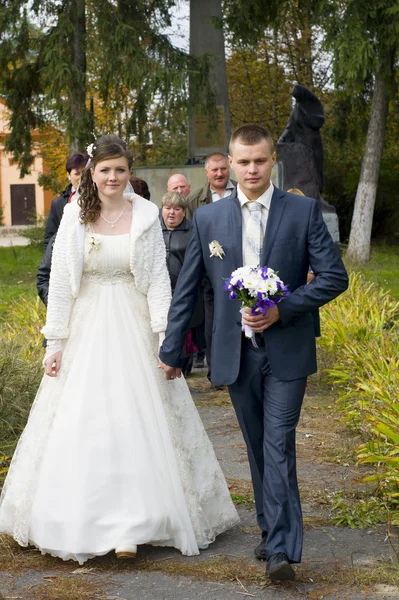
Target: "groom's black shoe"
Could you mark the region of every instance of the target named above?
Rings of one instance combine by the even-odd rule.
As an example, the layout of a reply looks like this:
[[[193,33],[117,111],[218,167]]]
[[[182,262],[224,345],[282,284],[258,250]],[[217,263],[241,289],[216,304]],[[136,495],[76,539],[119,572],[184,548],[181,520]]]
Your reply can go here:
[[[266,572],[266,576],[273,580],[286,581],[293,581],[295,578],[295,573],[285,553],[280,552],[272,555],[267,561]]]
[[[265,536],[262,536],[262,540],[258,546],[254,549],[254,553],[255,557],[259,560],[266,560],[266,541]]]

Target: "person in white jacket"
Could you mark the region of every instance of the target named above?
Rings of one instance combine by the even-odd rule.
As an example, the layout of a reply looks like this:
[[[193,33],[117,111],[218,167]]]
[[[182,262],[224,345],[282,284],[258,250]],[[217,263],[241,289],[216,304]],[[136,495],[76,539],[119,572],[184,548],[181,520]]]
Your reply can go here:
[[[166,325],[171,293],[157,206],[135,194],[126,194],[132,160],[131,152],[124,142],[115,136],[103,136],[88,148],[91,159],[82,176],[78,201],[66,206],[54,246],[46,323],[43,332],[49,341],[44,362],[45,373],[25,429],[18,444],[0,500],[0,532],[11,534],[20,545],[33,544],[44,553],[82,563],[92,557],[115,551],[118,557],[134,557],[140,544],[174,546],[187,555],[196,554],[214,540],[216,535],[237,523],[238,517],[219,465],[184,380],[166,381],[158,368],[157,353]]]

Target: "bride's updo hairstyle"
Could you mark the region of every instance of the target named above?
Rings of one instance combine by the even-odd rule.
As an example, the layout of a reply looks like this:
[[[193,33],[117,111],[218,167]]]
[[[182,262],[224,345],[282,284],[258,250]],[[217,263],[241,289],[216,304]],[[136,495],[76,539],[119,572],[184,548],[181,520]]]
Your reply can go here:
[[[95,222],[99,217],[101,210],[101,202],[98,194],[97,187],[92,178],[91,171],[98,164],[105,160],[123,157],[127,158],[129,172],[132,166],[133,160],[132,154],[126,143],[117,136],[108,135],[99,137],[91,146],[91,151],[88,150],[91,157],[82,174],[78,190],[79,193],[78,204],[81,208],[80,215],[81,222],[86,224]]]

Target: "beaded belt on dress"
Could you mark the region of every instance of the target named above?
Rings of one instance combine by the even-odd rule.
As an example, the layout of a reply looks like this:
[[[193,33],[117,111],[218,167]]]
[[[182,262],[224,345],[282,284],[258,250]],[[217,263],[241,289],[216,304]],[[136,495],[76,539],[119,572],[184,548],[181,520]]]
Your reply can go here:
[[[130,271],[120,270],[98,271],[93,270],[89,271],[85,271],[82,276],[82,279],[94,282],[103,285],[114,285],[118,283],[128,283],[133,281],[133,275]]]

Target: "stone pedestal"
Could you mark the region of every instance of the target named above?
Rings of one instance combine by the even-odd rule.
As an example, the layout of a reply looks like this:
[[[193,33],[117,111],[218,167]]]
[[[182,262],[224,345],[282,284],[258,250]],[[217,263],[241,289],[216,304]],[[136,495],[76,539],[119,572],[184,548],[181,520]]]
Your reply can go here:
[[[318,202],[322,211],[323,217],[334,242],[339,244],[340,239],[338,218],[335,207],[330,204],[320,195],[319,188],[320,186],[318,172],[313,155],[313,151],[310,147],[298,142],[294,142],[288,143],[278,142],[277,146],[278,152],[279,182],[279,187],[285,191],[294,188],[298,189],[303,192],[305,196],[315,198]]]
[[[285,191],[291,188],[298,188],[307,196],[312,198],[319,199],[320,195],[319,190],[319,180],[314,160],[312,148],[303,144],[295,142],[289,143],[284,143],[278,142],[277,147],[282,179],[280,183]]]

